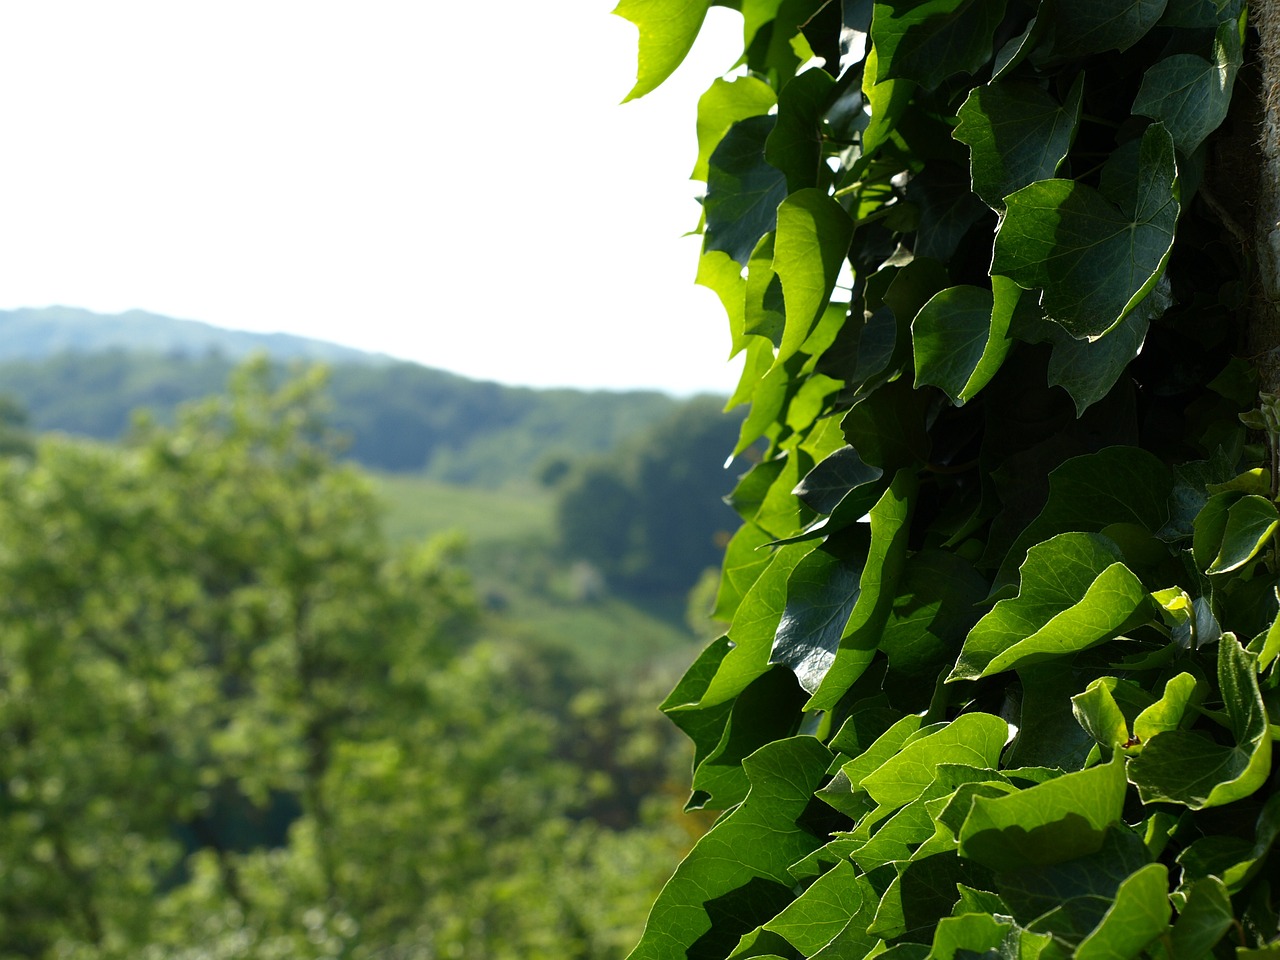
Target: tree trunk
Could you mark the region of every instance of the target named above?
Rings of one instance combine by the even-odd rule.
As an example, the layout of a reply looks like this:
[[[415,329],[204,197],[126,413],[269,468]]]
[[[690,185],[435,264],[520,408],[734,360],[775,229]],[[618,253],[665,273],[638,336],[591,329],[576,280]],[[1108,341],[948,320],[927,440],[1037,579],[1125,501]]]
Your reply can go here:
[[[1260,376],[1260,388],[1264,393],[1280,394],[1280,0],[1257,0],[1250,5],[1250,23],[1257,32],[1256,62],[1257,72],[1241,79],[1258,83],[1256,137],[1252,145],[1256,152],[1252,178],[1236,181],[1245,184],[1254,179],[1253,201],[1248,232],[1254,252],[1256,274],[1250,295],[1250,321],[1249,350]]]

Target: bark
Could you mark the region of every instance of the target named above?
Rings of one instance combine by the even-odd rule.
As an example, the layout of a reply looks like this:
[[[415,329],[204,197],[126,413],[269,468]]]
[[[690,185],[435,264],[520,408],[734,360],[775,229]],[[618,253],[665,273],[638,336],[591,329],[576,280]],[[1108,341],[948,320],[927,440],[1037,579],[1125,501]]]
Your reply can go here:
[[[1280,394],[1280,0],[1255,0],[1250,6],[1250,22],[1257,35],[1253,58],[1257,71],[1241,79],[1257,83],[1256,107],[1255,174],[1251,222],[1249,231],[1256,273],[1250,295],[1249,351],[1259,372],[1260,388],[1264,393]]]

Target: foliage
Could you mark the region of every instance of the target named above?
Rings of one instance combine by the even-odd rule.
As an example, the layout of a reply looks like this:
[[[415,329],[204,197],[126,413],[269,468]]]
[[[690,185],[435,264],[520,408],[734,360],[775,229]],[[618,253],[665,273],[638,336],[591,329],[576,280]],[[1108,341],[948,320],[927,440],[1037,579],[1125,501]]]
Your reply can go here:
[[[1258,388],[1241,356],[1249,259],[1230,227],[1234,172],[1213,152],[1220,125],[1233,126],[1246,13],[1240,0],[1034,2],[1030,0],[766,0],[726,3],[744,16],[743,69],[714,83],[699,103],[697,176],[706,181],[699,281],[720,295],[746,369],[732,402],[750,404],[737,449],[764,438],[769,449],[730,498],[744,521],[727,550],[715,616],[730,625],[699,657],[662,706],[696,746],[691,807],[726,811],[667,883],[632,958],[1175,958],[1280,956],[1280,776],[1271,760],[1280,725],[1280,521],[1266,443],[1280,422],[1273,408],[1251,414]],[[640,26],[640,96],[678,65],[710,3],[628,0],[617,11]]]
[[[0,956],[8,958],[265,957],[599,957],[617,953],[634,929],[665,861],[687,844],[688,832],[656,817],[651,798],[666,792],[673,752],[663,732],[638,718],[634,702],[592,689],[576,666],[482,620],[455,558],[438,543],[393,553],[381,539],[375,498],[357,472],[334,465],[316,375],[273,390],[265,364],[239,372],[231,395],[187,408],[172,429],[143,422],[123,451],[49,438],[35,457],[0,461],[0,858]]]
[[[718,563],[734,517],[731,511],[718,505],[732,484],[725,474],[723,451],[732,444],[738,428],[736,419],[723,417],[715,400],[703,397],[689,401],[608,456],[589,459],[572,467],[557,486],[556,525],[561,549],[569,556],[590,562],[613,585],[634,596],[686,595],[704,569]]]

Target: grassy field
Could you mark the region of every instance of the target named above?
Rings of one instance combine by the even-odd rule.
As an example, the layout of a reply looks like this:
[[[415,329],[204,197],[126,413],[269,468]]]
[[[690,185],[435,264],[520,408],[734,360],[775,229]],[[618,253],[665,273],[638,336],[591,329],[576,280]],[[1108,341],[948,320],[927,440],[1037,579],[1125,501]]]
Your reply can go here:
[[[465,537],[467,562],[480,599],[497,615],[499,623],[541,642],[573,651],[585,667],[603,674],[645,670],[689,659],[699,643],[682,623],[683,603],[643,606],[612,596],[585,596],[579,584],[582,574],[554,554],[554,498],[539,488],[486,490],[458,487],[410,475],[373,474],[376,488],[386,505],[385,531],[391,540],[405,542],[457,531]]]

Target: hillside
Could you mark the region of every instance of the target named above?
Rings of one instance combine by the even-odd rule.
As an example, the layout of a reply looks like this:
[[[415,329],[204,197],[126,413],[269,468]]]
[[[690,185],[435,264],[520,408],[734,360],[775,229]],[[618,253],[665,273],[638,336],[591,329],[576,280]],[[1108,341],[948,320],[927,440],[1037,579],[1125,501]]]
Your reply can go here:
[[[280,333],[265,334],[224,329],[198,321],[178,319],[136,310],[110,316],[72,307],[55,306],[43,308],[25,308],[0,312],[0,361],[45,359],[64,352],[96,353],[113,349],[195,357],[213,353],[239,360],[261,351],[277,359],[340,363],[386,364],[390,358],[315,339]]]
[[[348,456],[363,465],[387,471],[418,472],[447,482],[491,487],[526,479],[540,462],[604,452],[676,410],[681,402],[659,392],[615,392],[518,388],[471,380],[446,372],[297,337],[240,333],[138,312],[107,317],[65,308],[0,312],[0,393],[13,397],[29,411],[31,427],[39,431],[55,430],[101,439],[116,439],[128,429],[134,410],[143,407],[167,422],[179,403],[221,391],[233,366],[244,356],[263,351],[276,363],[279,378],[293,365],[322,359],[331,372],[329,390],[333,424],[349,438]]]

